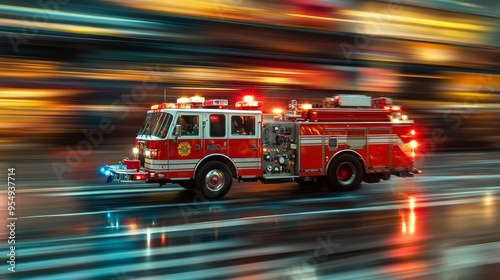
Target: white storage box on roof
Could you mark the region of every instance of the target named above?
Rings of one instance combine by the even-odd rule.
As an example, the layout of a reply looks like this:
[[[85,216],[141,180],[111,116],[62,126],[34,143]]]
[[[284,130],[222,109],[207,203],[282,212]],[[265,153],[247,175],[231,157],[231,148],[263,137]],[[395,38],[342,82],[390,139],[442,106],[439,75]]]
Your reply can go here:
[[[354,95],[342,94],[337,96],[339,97],[338,101],[338,106],[341,107],[371,107],[371,98],[370,96],[362,95]]]

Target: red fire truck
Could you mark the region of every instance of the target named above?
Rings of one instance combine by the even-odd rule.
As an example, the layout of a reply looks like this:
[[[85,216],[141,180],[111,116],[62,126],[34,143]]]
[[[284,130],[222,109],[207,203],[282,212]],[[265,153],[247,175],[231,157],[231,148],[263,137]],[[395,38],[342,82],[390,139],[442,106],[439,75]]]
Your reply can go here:
[[[358,189],[361,182],[373,183],[389,179],[391,175],[409,177],[421,172],[413,166],[417,144],[412,120],[402,114],[400,106],[393,105],[390,98],[372,98],[362,95],[341,95],[324,99],[323,104],[300,104],[294,100],[286,111],[264,114],[260,109],[262,102],[247,98],[237,103],[235,109],[228,109],[228,100],[205,100],[199,97],[177,99],[177,103],[165,103],[153,105],[137,135],[133,149],[134,159],[125,158],[117,165],[106,165],[100,169],[108,178],[108,182],[115,181],[125,182],[140,181],[159,184],[176,183],[187,189],[197,189],[209,199],[222,197],[230,190],[233,180],[244,181],[260,181],[264,183],[295,182],[314,185],[326,183],[332,190],[346,191]]]

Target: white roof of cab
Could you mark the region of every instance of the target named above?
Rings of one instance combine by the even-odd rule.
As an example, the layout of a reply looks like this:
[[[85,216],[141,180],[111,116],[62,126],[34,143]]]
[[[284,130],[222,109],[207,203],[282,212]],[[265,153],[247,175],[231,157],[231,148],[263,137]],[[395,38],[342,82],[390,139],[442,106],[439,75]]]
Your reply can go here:
[[[182,109],[172,109],[168,108],[170,109],[162,109],[148,110],[148,113],[155,112],[153,111],[158,111],[170,113],[174,114],[179,112],[184,113],[212,113],[225,114],[223,113],[232,114],[262,114],[262,111],[258,110],[247,110],[225,109],[216,109],[204,108]]]

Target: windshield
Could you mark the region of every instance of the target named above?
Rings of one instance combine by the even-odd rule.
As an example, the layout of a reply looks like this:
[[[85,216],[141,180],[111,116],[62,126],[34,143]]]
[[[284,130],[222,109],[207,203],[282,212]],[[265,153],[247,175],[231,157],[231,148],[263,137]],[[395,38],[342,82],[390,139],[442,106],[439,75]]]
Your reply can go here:
[[[147,114],[146,118],[141,128],[137,134],[145,135],[156,136],[156,137],[165,138],[168,130],[172,121],[172,115],[167,113],[161,112],[153,112]]]

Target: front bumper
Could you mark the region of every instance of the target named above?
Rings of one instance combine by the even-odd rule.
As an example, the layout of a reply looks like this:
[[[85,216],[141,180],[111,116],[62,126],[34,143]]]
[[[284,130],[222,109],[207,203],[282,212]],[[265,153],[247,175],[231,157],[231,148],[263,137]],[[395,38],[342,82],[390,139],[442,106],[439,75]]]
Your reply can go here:
[[[137,169],[127,169],[127,166],[122,164],[118,164],[116,165],[106,165],[100,168],[100,172],[107,177],[107,182],[110,183],[114,181],[117,182],[145,182],[148,173]]]

